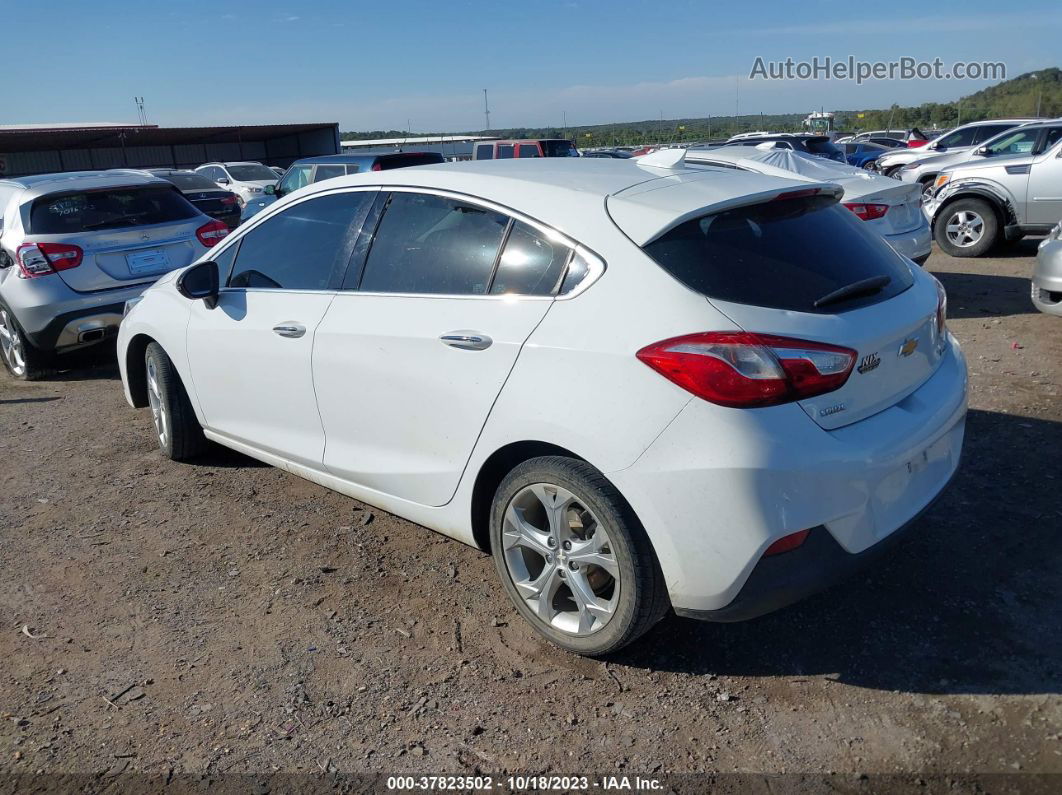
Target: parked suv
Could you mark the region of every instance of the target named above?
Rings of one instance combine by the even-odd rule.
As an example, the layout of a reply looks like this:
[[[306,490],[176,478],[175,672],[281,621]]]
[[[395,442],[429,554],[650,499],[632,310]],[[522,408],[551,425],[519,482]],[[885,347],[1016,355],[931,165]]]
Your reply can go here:
[[[952,256],[973,257],[984,255],[999,241],[1020,239],[1023,235],[1049,232],[1062,216],[1062,119],[1013,129],[974,151],[970,158],[943,171],[936,178],[932,197],[924,209],[933,226],[934,237],[941,249]]]
[[[570,140],[564,139],[519,139],[517,140],[499,140],[475,143],[473,150],[473,160],[507,159],[514,158],[569,157],[580,157],[578,150]]]
[[[826,136],[792,133],[794,134],[781,134],[759,135],[745,134],[734,137],[728,140],[726,145],[732,145],[769,148],[773,143],[773,148],[786,149],[797,151],[842,163],[846,162],[844,152]]]
[[[952,151],[926,158],[916,160],[902,167],[893,175],[902,181],[918,184],[922,191],[924,201],[928,202],[934,190],[934,184],[938,174],[953,166],[967,161],[976,156],[975,150],[961,148],[956,151]],[[1039,135],[1039,127],[1034,123],[1009,128],[986,140],[980,145],[988,155],[1030,153]],[[1032,129],[1023,133],[1028,126]]]
[[[414,166],[443,163],[445,159],[442,154],[435,152],[397,152],[345,154],[327,155],[305,158],[295,161],[282,176],[274,189],[276,196],[286,195],[306,185],[341,176],[367,171],[377,171]]]
[[[1026,119],[990,120],[974,122],[958,127],[919,148],[898,149],[884,154],[876,161],[876,170],[887,176],[898,177],[899,170],[904,166],[937,155],[947,153],[951,154],[969,151],[986,142],[1000,133],[1019,125],[1038,121],[1027,117]]]
[[[272,195],[277,179],[275,172],[270,168],[258,162],[215,162],[196,167],[195,172],[202,174],[220,186],[236,194],[241,208],[249,201],[261,199],[265,196]]]
[[[909,263],[839,202],[841,187],[729,169],[684,168],[685,151],[670,149],[632,160],[461,163],[358,174],[311,185],[242,225],[218,251],[148,291],[120,325],[118,355],[126,399],[150,410],[152,436],[171,460],[191,460],[209,439],[490,552],[500,581],[496,594],[545,638],[575,653],[601,656],[633,642],[669,611],[710,621],[741,621],[786,605],[865,565],[896,541],[948,484],[959,465],[966,417],[966,368],[959,346],[946,327],[944,289],[929,273]],[[917,525],[920,537],[933,534],[929,522]]]
[[[30,380],[46,374],[54,355],[92,344],[114,335],[121,320],[125,301],[137,296],[163,273],[188,265],[229,233],[226,225],[199,212],[170,182],[145,174],[110,172],[73,172],[0,180],[0,350],[5,365],[15,377]]]

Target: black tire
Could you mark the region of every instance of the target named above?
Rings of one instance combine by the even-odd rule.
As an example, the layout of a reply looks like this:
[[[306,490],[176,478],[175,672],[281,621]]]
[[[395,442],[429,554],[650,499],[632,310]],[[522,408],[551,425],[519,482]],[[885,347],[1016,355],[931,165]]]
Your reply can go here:
[[[892,178],[897,178],[896,175],[899,170],[904,166],[899,164],[898,166],[888,167],[883,171],[883,175]]]
[[[954,257],[963,258],[980,257],[989,252],[996,244],[1000,236],[1000,223],[994,207],[985,200],[973,198],[964,198],[949,204],[937,212],[933,225],[934,238],[944,252]],[[961,218],[972,223],[975,217],[979,225],[980,233],[976,240],[965,245],[961,245],[953,241],[948,231],[948,226]]]
[[[920,180],[919,184],[922,194],[923,204],[932,196],[927,194],[927,193],[931,194],[937,175],[931,175]]]
[[[43,351],[34,346],[25,333],[14,314],[6,305],[0,304],[0,356],[6,369],[13,377],[26,381],[40,380],[54,373],[54,354]]]
[[[599,656],[615,652],[639,638],[670,610],[663,576],[649,540],[633,511],[613,485],[597,469],[582,461],[556,455],[531,459],[515,467],[497,488],[491,512],[490,528],[492,553],[503,587],[517,610],[539,634],[561,648],[580,655]],[[505,515],[512,500],[538,484],[562,488],[572,494],[580,507],[585,507],[607,535],[609,553],[620,576],[605,587],[615,605],[611,617],[600,627],[582,635],[560,629],[538,616],[518,590],[506,559],[504,532]],[[589,583],[591,574],[599,580],[610,579],[610,575],[590,565],[582,573]],[[564,563],[563,555],[557,555],[558,577],[573,576]],[[558,581],[557,598],[563,598],[563,588],[568,588],[568,595],[575,596],[566,578]],[[578,572],[578,564],[568,563]],[[581,521],[577,527],[586,528]]]
[[[157,342],[150,342],[145,349],[145,378],[156,438],[163,453],[175,461],[187,461],[202,453],[208,445],[179,375],[165,351]],[[162,413],[160,422],[156,401]]]

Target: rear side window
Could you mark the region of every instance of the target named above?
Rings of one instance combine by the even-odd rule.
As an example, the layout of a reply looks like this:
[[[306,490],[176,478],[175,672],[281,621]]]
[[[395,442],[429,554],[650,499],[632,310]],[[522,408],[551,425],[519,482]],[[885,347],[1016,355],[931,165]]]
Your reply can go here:
[[[477,144],[475,148],[475,160],[486,159],[493,159],[494,143],[487,143],[485,144]]]
[[[498,145],[498,158],[501,159],[514,158],[514,145],[510,144]]]
[[[505,215],[440,196],[400,192],[393,194],[380,222],[365,264],[360,290],[370,292],[439,294],[486,294],[497,255],[509,219]]]
[[[831,314],[886,300],[906,290],[914,282],[910,270],[899,255],[874,232],[866,228],[864,222],[828,198],[801,198],[779,200],[735,209],[685,222],[645,247],[646,254],[686,286],[712,299],[801,312]],[[861,281],[886,276],[889,282],[879,291],[816,307],[815,302],[840,289]]]
[[[314,182],[319,182],[328,179],[345,175],[345,167],[342,165],[318,165],[314,175]]]
[[[173,186],[119,188],[61,194],[39,198],[33,204],[30,221],[30,233],[39,235],[76,233],[96,230],[143,226],[186,220],[198,216],[199,212]]]
[[[553,293],[559,282],[570,255],[570,248],[559,241],[552,241],[532,227],[522,222],[515,221],[502,253],[490,292],[494,294],[549,295]]]
[[[540,157],[538,146],[533,144],[520,144],[518,151],[518,158],[531,158]]]
[[[348,262],[356,235],[375,195],[374,191],[331,194],[298,203],[268,219],[242,237],[228,286],[239,288],[285,289],[332,289],[337,287]]]
[[[354,174],[360,172],[360,166],[355,164],[348,164],[346,167],[346,174]]]
[[[939,146],[950,147],[969,146],[973,144],[974,138],[977,132],[976,126],[964,129],[956,130],[938,139]]]

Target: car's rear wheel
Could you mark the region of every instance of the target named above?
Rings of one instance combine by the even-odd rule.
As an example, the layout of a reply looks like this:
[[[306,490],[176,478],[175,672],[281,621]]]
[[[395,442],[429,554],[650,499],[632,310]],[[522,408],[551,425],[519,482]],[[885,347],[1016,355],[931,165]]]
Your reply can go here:
[[[145,351],[145,369],[147,393],[156,438],[162,451],[172,460],[183,461],[193,458],[203,451],[207,443],[179,375],[168,356],[158,343],[150,342]]]
[[[568,458],[551,456],[528,460],[511,471],[496,491],[491,518],[492,553],[505,590],[520,614],[544,637],[568,651],[591,656],[611,653],[636,640],[665,614],[669,606],[660,569],[644,529],[615,487],[588,463]]]
[[[11,311],[5,306],[0,305],[0,357],[10,373],[17,378],[28,381],[37,380],[51,373],[51,358],[45,353],[39,350],[30,342]]]
[[[947,206],[937,214],[934,224],[934,238],[944,252],[955,257],[978,257],[987,253],[997,241],[999,230],[999,221],[993,208],[988,202],[980,199],[961,199]]]
[[[883,172],[884,176],[899,179],[898,173],[903,167],[903,165],[897,165],[899,166],[887,167]]]

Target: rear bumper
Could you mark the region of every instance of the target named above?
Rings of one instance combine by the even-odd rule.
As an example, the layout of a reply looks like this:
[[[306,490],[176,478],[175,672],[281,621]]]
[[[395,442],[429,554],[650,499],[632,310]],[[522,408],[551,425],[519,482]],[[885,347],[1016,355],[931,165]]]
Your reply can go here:
[[[3,283],[3,300],[15,315],[30,341],[35,347],[43,351],[64,351],[101,341],[115,335],[122,317],[125,301],[140,294],[151,285],[143,283],[132,287],[81,294],[71,289],[56,274],[33,279],[8,278]]]
[[[940,494],[957,470],[964,439],[967,389],[966,364],[955,340],[937,370],[925,383],[898,403],[870,417],[831,431],[823,430],[795,404],[750,410],[728,410],[694,399],[629,469],[606,473],[639,516],[657,555],[674,609],[683,615],[715,614],[720,621],[732,603],[734,619],[756,615],[821,588],[847,573],[849,566],[906,526]],[[752,608],[737,602],[763,560],[763,552],[777,539],[808,528],[826,534],[838,550],[800,576],[790,571],[791,582],[772,582],[771,571],[782,564],[768,558],[743,600],[756,605]],[[820,548],[809,538],[806,551],[777,555],[779,561]]]
[[[928,221],[924,218],[920,218],[920,223],[914,229],[901,233],[883,236],[896,251],[921,265],[930,255],[932,242],[932,234]]]
[[[725,607],[713,610],[696,610],[677,607],[675,613],[688,618],[713,622],[735,622],[753,619],[793,604],[809,596],[827,589],[869,568],[909,538],[918,521],[937,501],[956,474],[956,469],[947,483],[921,511],[884,539],[860,553],[847,553],[824,526],[813,528],[802,545],[793,551],[760,559],[734,600]]]

